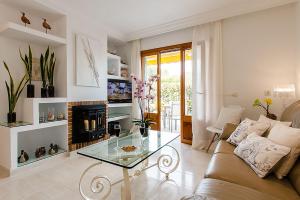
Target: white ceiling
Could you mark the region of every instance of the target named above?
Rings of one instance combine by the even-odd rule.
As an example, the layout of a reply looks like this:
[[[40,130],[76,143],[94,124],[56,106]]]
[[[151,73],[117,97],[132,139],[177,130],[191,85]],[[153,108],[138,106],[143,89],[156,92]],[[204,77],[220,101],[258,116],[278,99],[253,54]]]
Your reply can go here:
[[[56,6],[66,10],[82,14],[96,20],[101,24],[115,31],[124,36],[122,39],[128,40],[140,38],[154,35],[182,28],[187,28],[188,26],[192,26],[212,20],[236,15],[277,6],[296,1],[297,0],[47,0]]]

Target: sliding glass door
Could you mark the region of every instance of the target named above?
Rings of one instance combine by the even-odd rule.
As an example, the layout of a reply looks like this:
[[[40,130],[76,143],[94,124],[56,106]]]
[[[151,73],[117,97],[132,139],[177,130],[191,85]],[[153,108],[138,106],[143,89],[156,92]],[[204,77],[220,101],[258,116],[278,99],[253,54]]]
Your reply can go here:
[[[181,132],[181,141],[185,143],[191,143],[192,136],[191,129],[191,110],[192,100],[191,102],[192,72],[191,43],[183,44],[145,51],[142,52],[142,70],[144,77],[142,78],[146,79],[152,75],[160,74],[160,79],[155,86],[155,92],[154,90],[155,99],[151,102],[150,109],[150,113],[145,113],[156,123],[150,127],[155,130],[159,130],[169,132]]]

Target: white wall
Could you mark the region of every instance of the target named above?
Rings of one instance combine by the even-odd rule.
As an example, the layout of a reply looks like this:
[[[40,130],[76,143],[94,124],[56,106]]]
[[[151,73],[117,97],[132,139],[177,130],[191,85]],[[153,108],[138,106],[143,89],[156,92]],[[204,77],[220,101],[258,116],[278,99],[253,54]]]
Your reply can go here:
[[[141,50],[153,49],[156,48],[168,46],[172,45],[185,43],[190,42],[191,42],[192,38],[192,28],[187,28],[189,29],[185,29],[168,33],[148,38],[145,38],[141,40]]]
[[[246,108],[245,116],[256,119],[259,115],[260,111],[252,107],[252,103],[255,98],[264,98],[264,92],[271,89],[276,85],[293,83],[294,85],[296,81],[295,71],[296,73],[296,31],[295,27],[296,9],[295,4],[292,4],[284,6],[253,13],[230,18],[223,21],[224,83],[224,94],[238,93],[238,97],[224,97],[225,105],[238,104]],[[142,39],[141,45],[143,50],[150,49],[192,41],[192,28],[169,33],[149,38]],[[282,111],[282,103],[280,99],[274,98],[274,104],[271,109],[275,114],[280,115]]]
[[[297,77],[296,77],[297,79],[296,84],[297,82],[296,86],[297,92],[297,97],[299,100],[300,96],[300,1],[298,4],[297,2],[296,11],[296,24],[297,32],[296,30],[297,38],[297,56],[296,54],[297,62],[297,69],[296,73]]]
[[[252,118],[258,117],[259,113],[256,108],[251,107],[252,103],[255,98],[264,98],[264,91],[270,90],[277,85],[286,84],[295,84],[296,48],[295,44],[296,40],[295,21],[295,4],[271,9],[261,12],[254,13],[224,20],[223,33],[223,52],[224,74],[224,93],[229,94],[235,92],[239,94],[239,98],[225,97],[225,105],[232,104],[239,104],[246,108],[245,115]],[[282,105],[280,100],[275,97],[272,111],[279,116],[282,110]]]

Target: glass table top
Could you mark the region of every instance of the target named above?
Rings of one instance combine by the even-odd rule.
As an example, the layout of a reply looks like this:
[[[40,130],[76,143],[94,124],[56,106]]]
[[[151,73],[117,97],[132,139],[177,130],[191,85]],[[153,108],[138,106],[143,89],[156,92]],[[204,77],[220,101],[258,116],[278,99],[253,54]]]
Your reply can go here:
[[[149,137],[142,137],[140,133],[136,133],[120,138],[115,137],[84,148],[76,152],[81,155],[86,156],[98,160],[116,165],[121,167],[130,169],[134,167],[168,144],[174,140],[179,137],[179,133],[174,133],[154,131],[149,131]]]

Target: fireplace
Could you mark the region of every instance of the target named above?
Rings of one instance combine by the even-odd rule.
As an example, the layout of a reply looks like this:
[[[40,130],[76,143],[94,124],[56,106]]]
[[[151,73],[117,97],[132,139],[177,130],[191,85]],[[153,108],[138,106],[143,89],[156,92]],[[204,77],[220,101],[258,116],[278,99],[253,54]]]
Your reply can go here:
[[[89,142],[103,138],[106,132],[106,109],[105,105],[81,105],[77,106],[73,106],[72,109],[72,144],[80,143]]]

